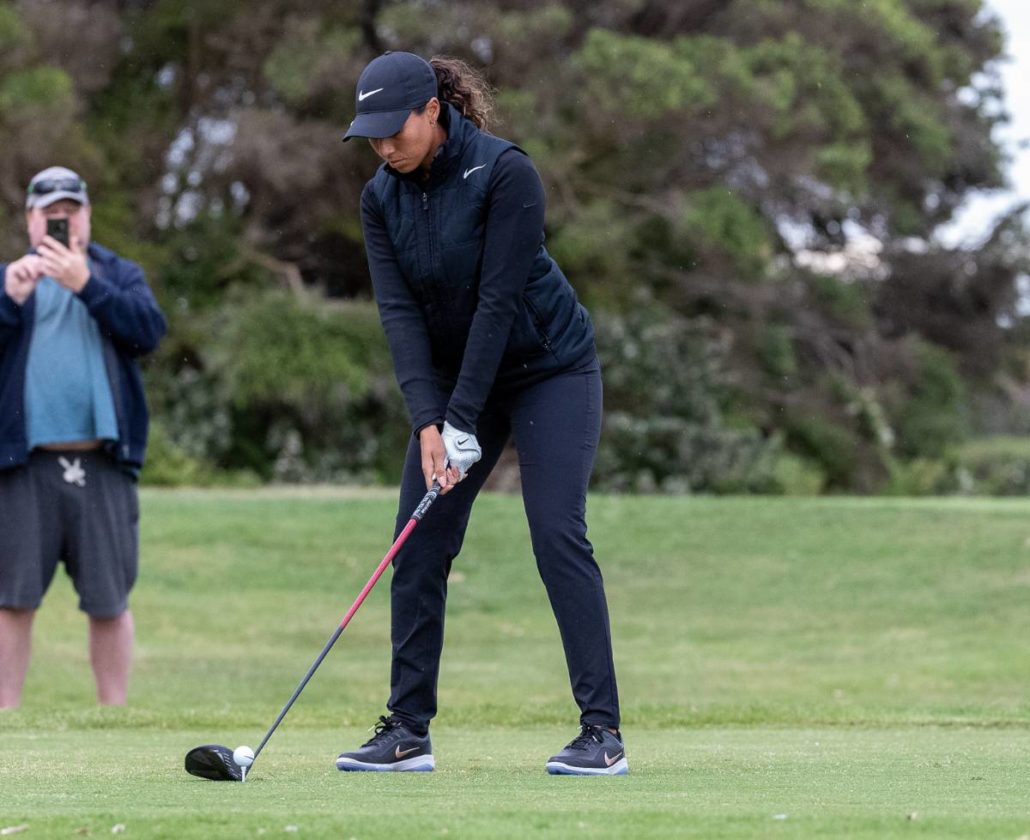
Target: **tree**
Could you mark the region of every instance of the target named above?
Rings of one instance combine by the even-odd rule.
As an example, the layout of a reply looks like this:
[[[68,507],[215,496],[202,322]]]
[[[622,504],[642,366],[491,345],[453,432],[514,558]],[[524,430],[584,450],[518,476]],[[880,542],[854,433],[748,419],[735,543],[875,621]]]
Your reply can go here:
[[[625,328],[706,343],[696,358],[718,359],[690,406],[710,406],[703,423],[672,400],[650,405],[725,448],[725,463],[751,463],[756,476],[778,452],[792,452],[818,466],[829,488],[871,490],[881,487],[901,459],[938,456],[965,434],[977,399],[1006,399],[1025,378],[1026,340],[1016,283],[1025,266],[1024,222],[1013,216],[982,247],[947,251],[933,237],[971,191],[1002,184],[1001,155],[990,134],[1005,112],[993,62],[1003,51],[1001,30],[980,0],[639,0],[541,0],[434,3],[421,0],[199,2],[48,0],[0,4],[0,123],[8,140],[0,152],[0,188],[16,208],[27,176],[56,157],[76,160],[95,189],[98,232],[147,267],[173,320],[172,337],[154,367],[160,406],[170,407],[185,382],[202,382],[210,394],[228,394],[213,338],[197,325],[216,324],[225,335],[244,328],[239,300],[275,301],[283,289],[315,320],[319,300],[370,297],[356,198],[377,162],[368,148],[339,142],[353,111],[353,85],[364,63],[385,48],[456,55],[483,67],[498,90],[500,129],[531,153],[548,187],[548,244],[610,337]],[[202,456],[268,473],[281,451],[280,420],[294,409],[242,402],[232,408],[228,444],[197,449]],[[612,389],[609,410],[637,430],[646,401]],[[305,426],[301,448],[312,464],[335,438]],[[613,379],[631,380],[634,360],[612,353]],[[695,489],[725,489],[712,469],[685,482]],[[910,430],[931,428],[916,416],[933,410],[948,414],[929,437]],[[611,476],[629,474],[615,448],[603,454]],[[10,216],[3,232],[9,247],[20,241],[17,220]],[[680,486],[674,476],[651,476],[654,486]],[[172,428],[172,442],[187,446],[186,435]],[[771,486],[745,478],[735,488]],[[920,390],[923,375],[938,386]]]

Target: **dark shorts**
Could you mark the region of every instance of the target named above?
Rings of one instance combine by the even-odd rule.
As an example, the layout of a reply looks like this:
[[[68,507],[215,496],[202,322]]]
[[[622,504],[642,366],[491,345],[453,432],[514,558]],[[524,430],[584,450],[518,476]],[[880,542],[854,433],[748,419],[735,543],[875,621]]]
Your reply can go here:
[[[25,466],[0,472],[0,608],[38,609],[54,576],[59,561],[63,562],[78,594],[80,609],[95,618],[117,617],[127,609],[127,597],[137,577],[139,508],[136,482],[101,451],[54,452],[34,450]]]

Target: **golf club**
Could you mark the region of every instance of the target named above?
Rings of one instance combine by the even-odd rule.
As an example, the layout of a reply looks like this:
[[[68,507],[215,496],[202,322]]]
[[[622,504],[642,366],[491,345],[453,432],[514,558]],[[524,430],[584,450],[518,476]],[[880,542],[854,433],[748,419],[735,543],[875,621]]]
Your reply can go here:
[[[440,484],[435,482],[415,509],[406,525],[348,610],[299,684],[274,721],[250,759],[252,765],[295,701],[352,618],[366,597],[406,540],[440,494]],[[203,778],[218,781],[245,781],[248,765],[241,767],[234,759],[234,750],[223,745],[209,744],[196,747],[189,751],[185,757],[185,768],[188,773]]]

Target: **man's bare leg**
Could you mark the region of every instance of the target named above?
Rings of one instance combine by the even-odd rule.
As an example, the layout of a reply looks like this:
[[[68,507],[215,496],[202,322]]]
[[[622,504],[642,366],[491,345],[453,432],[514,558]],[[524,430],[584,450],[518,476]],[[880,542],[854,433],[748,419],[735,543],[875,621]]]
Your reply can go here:
[[[30,660],[32,627],[35,610],[0,608],[0,709],[16,708],[20,703],[22,691]]]
[[[134,623],[131,611],[127,610],[119,616],[112,618],[100,618],[90,617],[90,656],[96,682],[98,702],[103,705],[123,705],[126,701],[134,638]]]

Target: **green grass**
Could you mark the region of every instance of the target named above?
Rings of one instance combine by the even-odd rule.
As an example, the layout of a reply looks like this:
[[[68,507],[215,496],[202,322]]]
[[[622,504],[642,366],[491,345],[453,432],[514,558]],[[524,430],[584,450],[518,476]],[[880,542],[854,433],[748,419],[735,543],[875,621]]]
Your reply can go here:
[[[198,743],[256,744],[387,547],[393,516],[393,493],[148,491],[143,492],[143,565],[133,600],[140,640],[129,708],[97,709],[84,649],[84,623],[66,579],[58,579],[38,617],[35,654],[21,710],[0,714],[0,827],[28,825],[19,837],[107,836],[119,824],[127,837],[393,837],[1017,837],[1030,832],[1026,793],[1030,785],[1030,502],[978,500],[591,498],[591,534],[607,580],[631,775],[614,779],[566,779],[544,775],[542,761],[576,730],[560,641],[534,566],[519,498],[490,494],[481,499],[452,579],[434,746],[439,768],[435,774],[338,774],[334,755],[357,744],[382,707],[388,684],[388,576],[375,590],[261,756],[247,785],[204,783],[181,771],[184,752]]]

